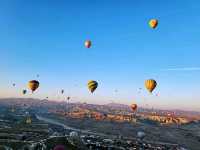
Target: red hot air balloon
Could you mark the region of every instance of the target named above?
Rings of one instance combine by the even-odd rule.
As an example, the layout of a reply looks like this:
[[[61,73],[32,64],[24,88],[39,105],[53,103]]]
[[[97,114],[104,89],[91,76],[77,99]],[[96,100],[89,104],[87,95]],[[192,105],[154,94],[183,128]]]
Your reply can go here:
[[[130,106],[133,111],[136,111],[137,109],[137,104],[131,104],[131,106]]]
[[[85,46],[86,48],[90,48],[92,43],[91,42],[90,40],[86,40],[85,42]]]
[[[66,150],[66,149],[64,145],[59,145],[55,146],[53,150]]]

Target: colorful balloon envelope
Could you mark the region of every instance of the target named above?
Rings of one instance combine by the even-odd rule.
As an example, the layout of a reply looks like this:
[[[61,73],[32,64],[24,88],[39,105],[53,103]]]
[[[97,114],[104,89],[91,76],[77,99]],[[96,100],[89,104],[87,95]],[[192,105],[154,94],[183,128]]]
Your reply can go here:
[[[88,88],[92,94],[94,91],[95,91],[98,86],[98,83],[95,81],[92,80],[88,82]]]
[[[64,94],[64,90],[61,90],[61,94]]]
[[[28,124],[31,124],[32,122],[32,120],[29,116],[26,120],[27,125]]]
[[[38,89],[39,85],[39,81],[35,80],[30,80],[32,81],[29,81],[28,85],[29,89],[33,92],[37,89]]]
[[[151,19],[149,22],[149,26],[154,29],[156,28],[158,24],[158,20],[154,19]]]
[[[66,149],[64,145],[59,145],[55,146],[53,150],[66,150]]]
[[[24,96],[27,92],[27,90],[24,90],[22,92]]]
[[[131,104],[131,106],[130,106],[132,110],[132,111],[136,111],[137,109],[137,104]]]
[[[85,46],[86,48],[90,48],[92,44],[90,40],[86,40],[85,42]]]
[[[156,87],[157,85],[157,82],[153,79],[149,79],[145,81],[145,86],[147,90],[148,90],[151,94]]]

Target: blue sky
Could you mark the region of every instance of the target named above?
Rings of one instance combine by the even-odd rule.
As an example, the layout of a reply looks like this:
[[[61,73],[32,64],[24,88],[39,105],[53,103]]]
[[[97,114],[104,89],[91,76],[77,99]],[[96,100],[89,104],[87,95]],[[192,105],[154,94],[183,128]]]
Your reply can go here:
[[[32,97],[43,98],[48,96],[52,99],[61,100],[65,97],[58,94],[61,88],[65,89],[67,95],[72,96],[72,101],[78,101],[103,104],[113,101],[128,104],[135,102],[140,106],[150,105],[155,107],[164,108],[175,108],[193,110],[200,110],[200,95],[198,89],[200,89],[200,63],[199,59],[200,53],[199,49],[200,39],[200,2],[196,1],[176,0],[170,0],[166,1],[156,0],[151,1],[147,0],[135,1],[137,0],[128,0],[124,1],[120,0],[75,0],[41,0],[2,0],[0,3],[0,49],[1,53],[0,66],[0,97],[22,97],[21,90],[26,87],[27,82],[32,79],[36,79],[40,81],[41,85],[38,91],[33,95],[28,95],[25,97]],[[153,95],[149,95],[144,88],[144,79],[153,78],[158,81],[158,86]],[[93,96],[88,91],[86,85],[89,79],[95,80],[99,82],[99,87]],[[159,20],[159,25],[154,31],[147,25],[150,18],[155,18]],[[84,47],[84,41],[88,39],[92,40],[92,46],[89,50]],[[18,86],[14,88],[11,86],[13,82]],[[142,92],[138,93],[139,87],[143,88]],[[41,74],[39,78],[35,78],[37,74]],[[158,98],[154,95],[158,93]],[[115,89],[119,90],[115,93]]]

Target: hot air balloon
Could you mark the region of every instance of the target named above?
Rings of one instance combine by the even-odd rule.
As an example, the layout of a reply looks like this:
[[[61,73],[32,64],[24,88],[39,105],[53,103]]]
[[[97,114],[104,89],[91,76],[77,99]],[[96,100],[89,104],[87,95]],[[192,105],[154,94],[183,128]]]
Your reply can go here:
[[[95,91],[98,86],[98,83],[95,81],[92,80],[88,82],[88,87],[92,94],[94,91]]]
[[[149,79],[145,81],[145,86],[148,91],[152,93],[152,92],[155,88],[157,86],[157,82],[153,79]]]
[[[11,109],[11,112],[15,112],[15,108],[13,106]]]
[[[59,145],[55,146],[53,150],[66,150],[66,149],[64,145]]]
[[[140,131],[137,132],[137,137],[141,139],[145,139],[144,138],[146,135],[144,132]]]
[[[38,74],[36,76],[38,79],[40,75]]]
[[[29,81],[28,85],[29,89],[33,92],[39,87],[39,82],[36,80],[33,80]]]
[[[65,93],[64,92],[63,88],[61,91],[61,94]]]
[[[142,92],[142,88],[139,88],[138,94],[139,93],[140,94]]]
[[[92,43],[91,42],[90,40],[86,40],[85,42],[85,46],[86,48],[90,48]]]
[[[24,96],[27,92],[27,90],[24,90],[22,92]]]
[[[154,29],[156,28],[158,24],[158,20],[154,19],[151,19],[149,22],[149,26]]]
[[[69,136],[71,137],[69,138],[76,139],[78,138],[78,133],[74,131],[73,131],[71,132],[70,132]]]
[[[103,114],[104,116],[105,117],[109,116],[105,113]]]
[[[130,106],[133,111],[136,111],[137,109],[137,104],[131,104],[131,106]]]
[[[67,100],[70,100],[70,97],[67,97]]]
[[[15,83],[12,84],[14,88],[16,85]]]
[[[26,120],[26,124],[31,124],[32,122],[31,118],[29,116]]]

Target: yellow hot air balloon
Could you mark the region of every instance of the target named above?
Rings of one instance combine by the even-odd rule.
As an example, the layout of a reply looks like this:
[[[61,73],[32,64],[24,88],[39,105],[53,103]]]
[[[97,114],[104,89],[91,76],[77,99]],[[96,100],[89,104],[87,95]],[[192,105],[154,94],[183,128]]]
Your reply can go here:
[[[147,90],[152,93],[152,92],[155,88],[157,86],[157,82],[153,79],[149,79],[145,81],[145,85]]]
[[[149,26],[154,29],[156,28],[158,24],[158,20],[154,19],[151,19],[149,22]]]
[[[29,89],[33,92],[39,87],[39,82],[36,80],[33,80],[29,81],[28,85]]]
[[[92,43],[91,42],[90,40],[86,40],[85,42],[85,46],[86,48],[90,48]]]
[[[98,86],[98,83],[95,81],[92,80],[88,82],[88,87],[92,94],[94,91],[95,91]]]

